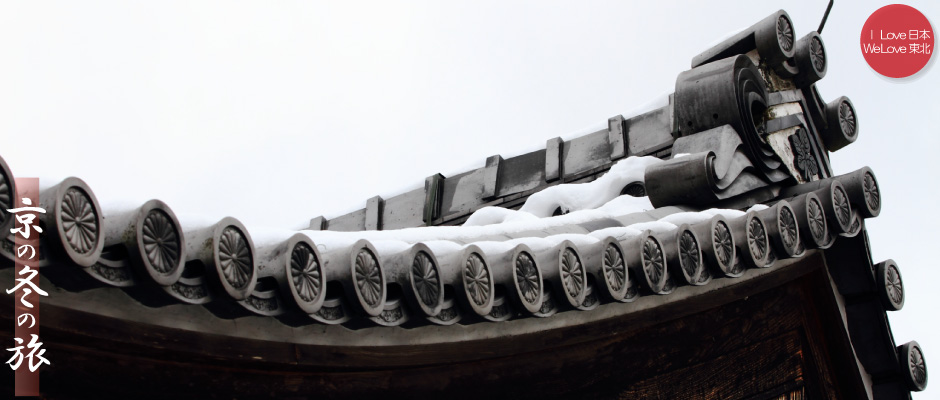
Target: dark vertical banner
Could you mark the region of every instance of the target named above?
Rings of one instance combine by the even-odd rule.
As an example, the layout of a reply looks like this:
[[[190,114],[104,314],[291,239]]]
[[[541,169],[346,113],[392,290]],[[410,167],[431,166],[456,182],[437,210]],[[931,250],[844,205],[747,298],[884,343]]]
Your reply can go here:
[[[14,370],[15,380],[15,396],[39,396],[39,379],[40,367],[44,364],[50,364],[40,338],[39,311],[40,297],[49,295],[39,287],[38,273],[40,254],[40,236],[45,233],[39,223],[40,215],[46,211],[39,207],[39,178],[17,178],[14,208],[7,211],[16,219],[11,232],[14,236],[15,278],[13,288],[6,288],[6,292],[13,295],[15,313],[13,347],[7,348],[9,359],[6,363]]]

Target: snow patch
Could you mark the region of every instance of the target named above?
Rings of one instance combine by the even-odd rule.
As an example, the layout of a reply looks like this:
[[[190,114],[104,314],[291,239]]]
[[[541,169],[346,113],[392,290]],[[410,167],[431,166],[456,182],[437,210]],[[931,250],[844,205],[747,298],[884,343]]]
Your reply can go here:
[[[703,222],[711,219],[713,215],[696,212],[683,212],[669,215],[661,219],[662,222],[668,222],[677,225],[688,224],[690,225]]]
[[[384,231],[339,232],[333,231],[301,231],[322,248],[334,248],[350,245],[357,240],[364,239],[374,243],[385,241],[382,247],[400,249],[410,243],[433,242],[437,248],[446,248],[449,253],[467,246],[458,244],[446,244],[440,241],[473,243],[486,253],[495,252],[504,254],[522,243],[534,250],[553,246],[568,239],[577,246],[594,244],[609,237],[622,241],[637,237],[644,232],[666,233],[675,230],[678,225],[702,223],[719,214],[728,219],[743,216],[745,212],[728,209],[712,209],[699,212],[682,212],[669,215],[657,221],[639,223],[626,227],[612,227],[585,234],[575,233],[554,235],[547,238],[530,237],[516,238],[505,241],[492,241],[493,237],[510,237],[523,232],[542,231],[552,228],[571,226],[648,211],[655,209],[647,197],[620,196],[621,189],[632,182],[644,182],[646,168],[664,162],[658,157],[628,157],[614,164],[608,172],[593,182],[581,184],[564,184],[548,188],[532,195],[519,211],[495,207],[484,207],[472,214],[463,226],[433,226]],[[558,207],[569,213],[559,216],[551,216]],[[749,210],[764,210],[767,206],[757,205]],[[579,228],[572,228],[573,233]]]
[[[739,210],[727,209],[709,209],[701,212],[704,214],[713,216],[717,215],[721,215],[723,217],[727,219],[731,219],[738,218],[746,214],[744,212]]]
[[[644,231],[631,227],[612,227],[599,230],[590,233],[589,235],[599,239],[603,239],[607,237],[613,237],[619,241],[623,241],[635,238],[641,235]]]
[[[595,209],[620,196],[620,192],[627,184],[638,181],[644,182],[646,168],[652,165],[661,164],[663,160],[650,156],[643,157],[629,157],[614,164],[608,172],[596,180],[588,183],[578,184],[564,184],[547,188],[530,196],[520,211],[529,213],[538,217],[551,217],[556,209],[560,208],[563,213],[580,210]]]
[[[652,221],[650,222],[646,222],[630,225],[631,228],[639,230],[649,230],[654,233],[665,233],[670,232],[676,229],[677,225],[668,222],[662,221]]]
[[[498,224],[510,222],[537,221],[539,218],[532,214],[509,209],[491,206],[487,206],[480,209],[473,213],[464,224],[464,226],[480,226]]]
[[[769,208],[770,207],[764,204],[756,204],[748,208],[747,212],[754,211],[761,211]]]

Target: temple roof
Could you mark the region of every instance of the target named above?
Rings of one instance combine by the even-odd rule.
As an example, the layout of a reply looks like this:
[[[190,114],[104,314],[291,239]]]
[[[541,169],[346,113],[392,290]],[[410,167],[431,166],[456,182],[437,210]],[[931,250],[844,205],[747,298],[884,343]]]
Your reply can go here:
[[[779,282],[793,280],[823,263],[836,287],[849,341],[873,346],[854,349],[862,376],[869,376],[869,394],[924,389],[923,353],[915,342],[897,346],[884,313],[901,309],[905,296],[897,263],[871,261],[865,221],[881,213],[881,189],[871,168],[835,176],[828,155],[855,142],[859,131],[855,107],[846,96],[825,101],[814,84],[826,75],[828,61],[821,37],[815,31],[797,38],[788,15],[782,9],[695,57],[689,70],[680,74],[668,102],[638,115],[609,117],[605,128],[568,140],[548,139],[543,149],[513,157],[491,156],[483,167],[451,176],[427,176],[424,187],[389,198],[371,197],[363,209],[331,219],[313,217],[307,230],[250,229],[230,216],[218,221],[181,220],[167,203],[155,199],[133,208],[102,208],[91,187],[79,178],[70,178],[44,189],[39,197],[45,210],[41,268],[44,283],[58,288],[44,303],[88,314],[202,334],[311,346],[346,348],[462,344],[585,327],[620,318],[641,318],[732,293],[757,294]],[[10,167],[0,159],[0,203],[10,209],[15,179]],[[351,367],[340,355],[313,363],[320,367]],[[9,260],[15,259],[13,235],[3,239],[0,253]],[[13,218],[0,210],[4,232],[12,226]]]

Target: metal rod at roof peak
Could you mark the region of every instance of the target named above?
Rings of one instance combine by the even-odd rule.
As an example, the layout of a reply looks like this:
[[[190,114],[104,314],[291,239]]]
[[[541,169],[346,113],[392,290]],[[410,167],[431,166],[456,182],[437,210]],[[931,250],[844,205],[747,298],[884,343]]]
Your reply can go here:
[[[827,20],[834,3],[834,0],[830,0],[820,24],[816,32],[821,35],[825,24]]]

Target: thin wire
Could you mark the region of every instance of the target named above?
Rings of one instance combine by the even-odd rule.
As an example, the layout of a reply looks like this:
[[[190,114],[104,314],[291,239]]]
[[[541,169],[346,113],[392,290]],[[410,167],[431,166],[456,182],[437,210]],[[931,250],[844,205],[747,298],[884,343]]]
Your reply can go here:
[[[827,20],[834,3],[834,0],[830,0],[818,29],[817,28],[817,33],[821,35],[823,30],[823,28]]]

